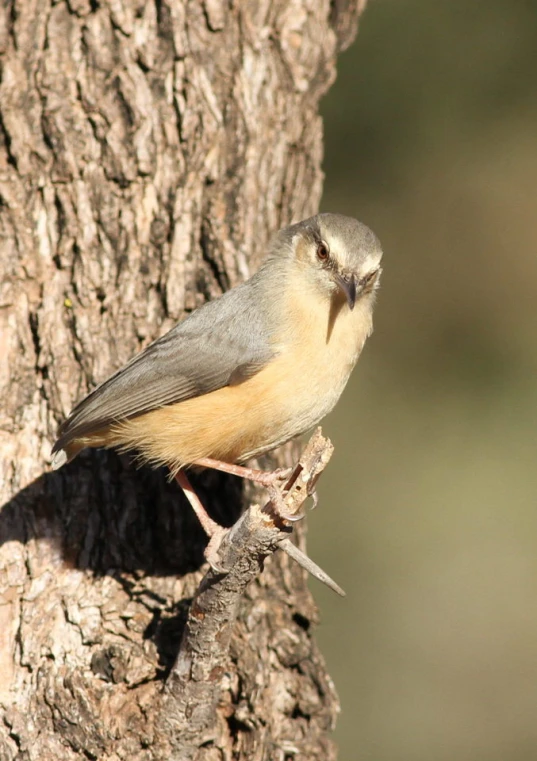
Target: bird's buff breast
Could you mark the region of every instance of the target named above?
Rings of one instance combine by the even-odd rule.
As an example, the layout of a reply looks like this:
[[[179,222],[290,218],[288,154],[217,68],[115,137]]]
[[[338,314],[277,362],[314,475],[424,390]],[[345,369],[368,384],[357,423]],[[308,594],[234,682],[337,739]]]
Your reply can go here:
[[[295,326],[290,338],[284,334],[276,343],[277,356],[261,371],[240,385],[224,387],[214,392],[153,411],[140,418],[123,422],[114,428],[108,444],[126,449],[136,448],[145,460],[168,465],[173,471],[207,456],[229,462],[240,462],[265,452],[310,429],[332,410],[345,386],[371,328],[370,308],[359,303],[352,312],[343,304],[332,321],[311,314],[289,315]],[[294,308],[301,309],[299,299]]]

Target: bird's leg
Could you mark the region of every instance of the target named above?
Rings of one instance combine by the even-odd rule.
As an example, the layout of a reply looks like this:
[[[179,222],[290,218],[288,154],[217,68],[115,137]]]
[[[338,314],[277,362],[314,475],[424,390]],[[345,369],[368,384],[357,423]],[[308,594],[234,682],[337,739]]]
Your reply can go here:
[[[292,468],[283,468],[268,472],[261,470],[228,463],[212,458],[201,458],[193,464],[217,470],[243,478],[254,482],[266,487],[270,487],[275,485],[280,481],[284,481],[289,478],[292,472]]]
[[[221,542],[228,530],[217,523],[209,516],[203,505],[194,490],[189,480],[184,471],[180,470],[175,477],[178,483],[190,504],[198,519],[203,529],[209,538],[209,542],[205,548],[204,555],[212,568],[218,573],[226,573],[226,570],[222,568],[218,565],[218,552]]]
[[[295,515],[291,515],[286,512],[283,496],[278,486],[286,481],[293,472],[293,468],[279,469],[269,472],[228,463],[211,458],[201,458],[192,464],[217,470],[246,479],[265,487],[268,492],[273,505],[276,516],[290,522],[295,522],[304,518],[304,514]]]

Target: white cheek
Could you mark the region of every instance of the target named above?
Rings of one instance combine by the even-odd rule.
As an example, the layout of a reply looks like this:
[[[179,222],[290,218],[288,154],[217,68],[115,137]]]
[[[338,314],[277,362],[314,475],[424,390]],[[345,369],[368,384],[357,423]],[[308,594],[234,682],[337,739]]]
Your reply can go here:
[[[369,255],[365,260],[363,266],[363,272],[367,273],[371,272],[379,267],[380,263],[380,257],[376,256]]]

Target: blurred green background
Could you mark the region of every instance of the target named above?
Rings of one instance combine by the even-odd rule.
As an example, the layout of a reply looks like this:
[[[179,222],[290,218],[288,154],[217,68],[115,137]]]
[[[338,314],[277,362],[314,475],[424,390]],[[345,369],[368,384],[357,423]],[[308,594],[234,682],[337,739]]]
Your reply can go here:
[[[339,406],[324,425],[337,450],[320,486],[321,505],[309,518],[309,553],[348,590],[344,601],[313,583],[323,619],[317,634],[343,704],[337,731],[341,761],[534,761],[537,757],[537,354],[537,4],[528,0],[465,2],[461,0],[369,0],[356,43],[340,59],[338,79],[324,103],[326,143],[324,209],[355,215],[376,230],[385,250],[384,273],[376,311],[375,331]]]

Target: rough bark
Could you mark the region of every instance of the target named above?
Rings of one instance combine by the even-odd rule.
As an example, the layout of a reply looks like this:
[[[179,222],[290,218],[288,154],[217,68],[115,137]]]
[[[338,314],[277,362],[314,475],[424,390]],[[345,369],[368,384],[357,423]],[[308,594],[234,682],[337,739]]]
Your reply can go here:
[[[153,732],[162,704],[163,682],[176,657],[189,603],[202,577],[204,537],[184,500],[162,472],[135,468],[128,459],[103,451],[86,453],[57,473],[49,473],[50,449],[58,423],[83,394],[192,309],[249,276],[262,257],[270,234],[282,225],[316,212],[321,190],[322,127],[317,103],[333,79],[336,53],[352,37],[361,2],[354,0],[169,1],[113,0],[8,0],[0,10],[0,505],[0,760],[155,759],[162,756],[162,738]],[[301,569],[279,552],[245,593],[231,641],[227,672],[219,675],[221,694],[210,736],[200,736],[197,759],[332,759],[336,754],[329,736],[338,703],[310,631],[317,614]],[[217,520],[230,525],[240,513],[243,496],[235,480],[211,473],[196,479],[200,495]],[[174,747],[166,758],[180,758],[181,748]]]

